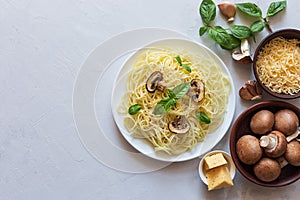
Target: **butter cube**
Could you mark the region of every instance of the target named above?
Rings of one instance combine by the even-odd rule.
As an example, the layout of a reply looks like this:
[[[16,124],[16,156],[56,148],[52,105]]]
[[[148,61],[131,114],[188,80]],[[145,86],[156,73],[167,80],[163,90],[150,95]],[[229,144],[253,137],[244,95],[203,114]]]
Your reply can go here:
[[[208,190],[211,191],[209,190],[219,189],[225,187],[233,186],[232,178],[231,178],[227,165],[222,165],[220,166],[207,171],[206,176],[208,183]]]
[[[205,157],[204,160],[204,169],[207,170],[212,169],[219,166],[227,164],[227,162],[222,153],[215,153],[217,154],[213,154]]]

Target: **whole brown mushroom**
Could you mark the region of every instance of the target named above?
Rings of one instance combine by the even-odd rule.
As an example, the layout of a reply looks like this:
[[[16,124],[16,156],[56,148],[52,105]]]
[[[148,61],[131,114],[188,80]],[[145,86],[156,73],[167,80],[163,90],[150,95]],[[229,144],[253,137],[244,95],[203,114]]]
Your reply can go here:
[[[288,136],[294,134],[297,130],[299,126],[299,120],[296,114],[292,111],[288,109],[283,109],[275,113],[275,118],[274,129],[280,131],[286,135]]]
[[[265,182],[269,182],[273,181],[279,177],[281,172],[281,168],[280,163],[275,160],[267,157],[263,157],[257,164],[256,163],[253,169],[254,171],[255,176],[259,179]]]
[[[264,148],[264,151],[267,156],[273,158],[277,158],[283,155],[285,152],[287,148],[287,142],[286,138],[284,134],[278,131],[273,131],[267,135],[262,136],[260,139],[260,146]]]
[[[262,157],[263,151],[261,147],[260,146],[259,140],[255,137],[251,135],[245,135],[240,138],[239,139],[236,144],[236,151],[238,156],[242,163],[243,162],[245,164],[251,165],[256,163]]]
[[[254,114],[250,122],[250,128],[253,133],[262,135],[263,134],[264,134],[271,130],[274,124],[274,115],[271,111],[267,110],[261,110]]]
[[[289,162],[288,163],[294,166],[300,166],[300,143],[298,141],[294,140],[292,141],[291,142],[287,144],[287,148],[285,153],[284,155],[285,159]]]

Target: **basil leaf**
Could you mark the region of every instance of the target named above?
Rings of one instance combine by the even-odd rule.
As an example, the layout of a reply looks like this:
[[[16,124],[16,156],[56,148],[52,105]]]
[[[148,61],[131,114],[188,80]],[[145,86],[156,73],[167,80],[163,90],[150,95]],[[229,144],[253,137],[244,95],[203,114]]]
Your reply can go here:
[[[231,50],[239,46],[240,44],[240,40],[232,35],[228,33],[227,33],[225,29],[219,26],[215,26],[209,29],[209,36],[224,49],[229,50]]]
[[[208,29],[208,26],[202,26],[201,28],[200,26],[199,33],[200,37],[201,36],[205,34],[205,33]]]
[[[176,56],[175,58],[179,64],[181,67],[182,65],[182,61],[180,57],[181,56]]]
[[[201,4],[200,5],[199,11],[202,19],[205,24],[206,25],[207,25],[212,21],[215,19],[216,13],[216,7],[215,3],[211,0],[203,0]]]
[[[128,113],[131,115],[133,115],[137,113],[138,111],[139,113],[139,110],[143,107],[139,104],[135,104],[135,105],[130,106],[128,110]]]
[[[230,38],[229,34],[226,31],[226,30],[219,26],[215,26],[210,28],[208,33],[211,39],[212,39],[217,43],[221,45],[225,45],[229,42],[227,41],[231,39]]]
[[[210,124],[211,122],[210,118],[209,118],[205,112],[197,112],[196,114],[196,118],[197,118],[199,122],[206,124]]]
[[[269,6],[267,13],[267,17],[269,17],[273,16],[277,14],[286,8],[286,1],[281,1],[277,2],[272,2]]]
[[[158,103],[155,107],[153,113],[155,115],[161,115],[167,112],[164,106],[164,104],[160,104]]]
[[[242,12],[246,14],[254,17],[258,17],[262,18],[262,12],[261,10],[257,5],[253,3],[248,2],[246,3],[237,3],[236,5],[238,9]]]
[[[175,98],[176,97],[173,91],[168,89],[168,94],[169,98]]]
[[[224,44],[220,45],[222,48],[228,50],[232,50],[240,46],[241,40],[237,38],[230,34],[229,35],[229,39],[227,44]]]
[[[174,99],[171,99],[166,103],[164,107],[165,107],[166,112],[168,112],[171,108],[172,107],[176,107],[176,99],[172,98]]]
[[[239,25],[232,25],[229,29],[233,35],[235,37],[239,39],[245,39],[249,38],[252,34],[252,32],[248,27]]]
[[[179,85],[178,85],[172,90],[175,95],[175,99],[179,99],[183,97],[188,91],[190,87],[190,83],[186,82],[187,83],[183,83]]]
[[[259,20],[251,24],[250,28],[253,33],[259,32],[263,30],[265,26],[265,23],[263,21]]]
[[[155,115],[160,115],[164,114],[170,110],[172,106],[176,106],[176,100],[173,98],[167,98],[169,97],[165,98],[159,101],[155,107],[153,113]]]
[[[183,64],[182,67],[187,71],[190,73],[191,73],[191,69],[189,65],[185,64]]]

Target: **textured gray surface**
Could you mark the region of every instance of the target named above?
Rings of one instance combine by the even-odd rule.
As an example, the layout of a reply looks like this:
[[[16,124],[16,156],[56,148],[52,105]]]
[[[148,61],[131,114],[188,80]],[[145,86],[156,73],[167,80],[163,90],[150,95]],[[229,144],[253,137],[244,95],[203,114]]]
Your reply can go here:
[[[100,43],[121,32],[146,27],[155,27],[175,30],[198,42],[205,44],[221,57],[231,72],[237,89],[247,80],[253,78],[250,66],[238,65],[232,61],[228,52],[220,49],[206,37],[199,38],[198,31],[201,22],[198,12],[200,1],[190,0],[186,1],[172,0],[129,0],[125,1],[119,0],[46,0],[36,1],[0,0],[0,7],[0,69],[0,129],[0,199],[8,200],[19,199],[145,199],[241,199],[299,199],[299,181],[291,185],[280,188],[266,188],[252,184],[238,173],[234,179],[235,187],[209,192],[197,174],[198,159],[180,163],[174,163],[161,170],[143,174],[124,173],[104,165],[89,154],[80,141],[73,118],[72,97],[75,82],[81,66],[90,53]],[[287,10],[270,20],[273,30],[289,27],[300,28],[297,0],[289,0]],[[241,102],[237,96],[235,117],[254,102]],[[214,148],[228,151],[229,134]],[[270,1],[255,1],[258,5],[266,10]],[[218,13],[216,23],[226,26],[225,21]],[[258,42],[269,33],[265,30],[256,37]],[[290,103],[300,105],[299,100],[291,100]],[[264,99],[274,99],[265,94]],[[236,24],[249,22],[245,19]],[[251,45],[254,50],[258,43]]]

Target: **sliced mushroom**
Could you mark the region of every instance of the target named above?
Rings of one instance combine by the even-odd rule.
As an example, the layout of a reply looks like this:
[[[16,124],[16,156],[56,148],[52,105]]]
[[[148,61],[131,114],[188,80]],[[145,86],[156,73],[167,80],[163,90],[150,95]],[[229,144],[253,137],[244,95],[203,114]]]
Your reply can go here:
[[[266,155],[273,158],[277,158],[281,156],[285,153],[287,146],[287,142],[284,134],[278,131],[273,131],[267,135],[261,137],[260,140],[260,146],[264,148],[264,151]]]
[[[187,94],[194,100],[192,101],[199,102],[204,99],[205,93],[205,86],[204,82],[203,82],[199,79],[192,79],[191,82],[191,86]]]
[[[228,18],[227,22],[231,22],[234,21],[234,17],[236,13],[236,8],[235,4],[234,4],[230,2],[222,2],[218,4],[218,7],[221,13]]]
[[[232,53],[232,58],[236,61],[243,64],[247,64],[252,63],[252,59],[250,55],[250,47],[249,43],[247,39],[242,39],[241,44],[241,52],[235,51]]]
[[[174,133],[179,134],[183,134],[188,132],[190,128],[190,124],[189,123],[185,117],[181,115],[179,115],[173,120],[175,121],[170,122],[168,125],[169,130]]]
[[[249,80],[240,88],[239,92],[239,96],[243,99],[248,101],[253,100],[258,100],[262,98],[262,91],[260,87],[256,81],[254,80]]]
[[[155,91],[156,90],[163,91],[166,85],[164,81],[163,80],[163,74],[161,72],[157,71],[156,71],[152,73],[149,77],[146,82],[146,88],[149,93],[154,93]]]

